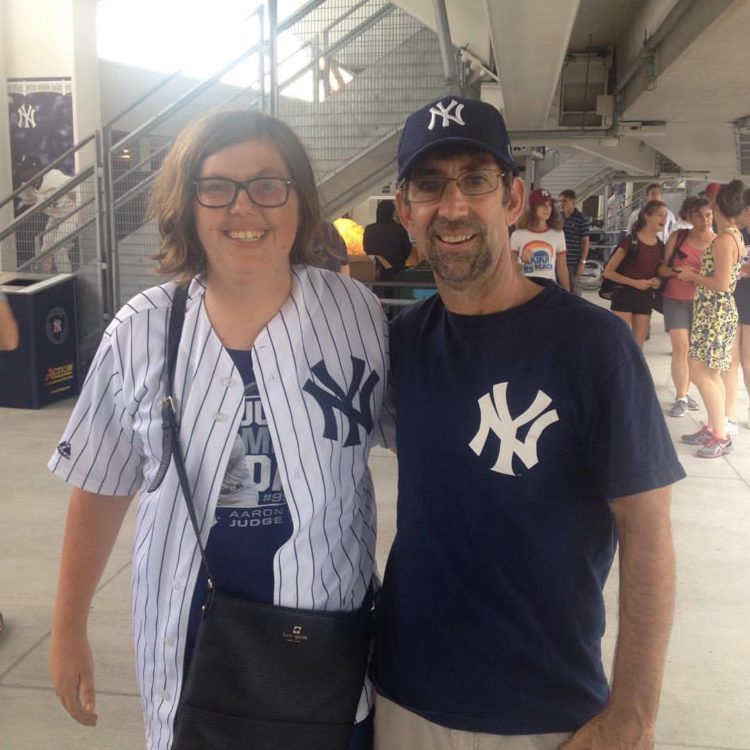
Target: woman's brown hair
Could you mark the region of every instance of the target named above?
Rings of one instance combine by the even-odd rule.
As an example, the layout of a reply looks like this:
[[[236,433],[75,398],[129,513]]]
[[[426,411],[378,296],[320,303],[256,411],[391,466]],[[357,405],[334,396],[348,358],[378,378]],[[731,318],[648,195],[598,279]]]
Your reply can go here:
[[[640,211],[632,231],[637,232],[643,230],[646,225],[646,218],[656,213],[660,208],[668,208],[665,202],[658,200],[650,200]]]
[[[150,214],[157,222],[161,238],[160,252],[153,258],[158,261],[157,272],[187,279],[207,269],[206,255],[197,235],[195,224],[195,203],[194,182],[200,175],[200,168],[206,158],[227,147],[250,140],[261,139],[268,140],[276,147],[288,170],[298,196],[299,212],[297,232],[290,255],[290,263],[320,263],[312,249],[321,242],[321,221],[319,200],[312,168],[304,148],[296,134],[282,121],[258,111],[243,110],[214,112],[191,124],[180,133],[162,166],[151,193]]]
[[[528,229],[536,224],[537,219],[536,212],[536,207],[528,206],[516,224],[517,228]],[[563,221],[557,208],[556,201],[551,201],[552,212],[546,222],[548,228],[554,230],[560,231],[563,227]]]
[[[731,219],[736,217],[744,211],[743,193],[745,186],[741,180],[733,180],[727,184],[721,186],[715,198],[715,205],[725,217]]]

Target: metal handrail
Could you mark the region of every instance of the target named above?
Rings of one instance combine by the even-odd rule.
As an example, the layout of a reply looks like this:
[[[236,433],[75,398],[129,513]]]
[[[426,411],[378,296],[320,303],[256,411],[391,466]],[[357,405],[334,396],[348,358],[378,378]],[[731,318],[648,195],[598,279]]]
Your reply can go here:
[[[384,18],[393,13],[396,7],[392,5],[388,5],[383,7],[336,42],[328,47],[326,51],[327,56],[335,53]],[[314,69],[317,64],[317,59],[312,59],[306,65],[279,84],[280,90],[290,85],[305,75],[311,68]],[[312,45],[310,42],[305,42],[294,54]]]
[[[158,125],[179,109],[204,91],[212,86],[241,62],[254,54],[263,48],[263,42],[259,41],[225,66],[217,73],[193,87],[146,121],[140,126],[112,145],[110,150],[115,151],[131,140]],[[245,91],[251,87],[245,87]]]
[[[232,86],[217,106],[225,107],[244,95],[243,106],[267,108],[268,44],[263,5],[243,18],[242,23],[258,18],[260,23],[260,39],[206,80],[198,82],[183,94],[113,143],[113,136],[120,121],[177,78],[182,70],[167,75],[90,136],[72,147],[28,182],[21,186],[0,204],[6,205],[47,172],[96,139],[97,147],[96,164],[73,176],[54,195],[30,208],[0,232],[0,240],[17,231],[26,220],[40,213],[65,194],[93,176],[96,182],[93,198],[77,205],[70,215],[79,214],[77,228],[40,253],[41,239],[58,226],[49,222],[42,233],[35,229],[36,254],[22,265],[26,267],[48,256],[95,225],[97,230],[96,247],[102,315],[106,322],[120,304],[119,228],[116,224],[117,211],[150,188],[159,165],[139,171],[143,164],[171,147],[172,135],[150,139],[158,149],[137,155],[138,163],[128,163],[124,174],[114,178],[114,158],[119,149],[143,136],[156,135],[155,131],[172,116],[180,122],[185,108],[242,63],[258,54],[259,70],[250,72],[251,83],[244,88]],[[334,55],[396,11],[393,5],[376,3],[362,14],[363,20],[354,15],[372,0],[352,0],[340,15],[333,17],[321,12],[320,23],[313,23],[313,30],[303,32],[304,42],[281,62],[288,64],[301,53],[314,52],[298,71],[283,81],[278,81],[273,96],[316,67],[320,58]],[[275,26],[277,35],[294,28],[307,16],[323,6],[328,0],[311,0]],[[133,175],[133,186],[124,182],[129,175]],[[331,37],[337,40],[329,45]]]

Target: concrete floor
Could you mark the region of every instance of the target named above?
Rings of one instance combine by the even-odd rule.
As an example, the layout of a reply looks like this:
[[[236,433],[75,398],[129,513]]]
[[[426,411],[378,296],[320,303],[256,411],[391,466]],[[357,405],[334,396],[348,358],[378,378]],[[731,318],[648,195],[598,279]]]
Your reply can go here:
[[[90,637],[96,660],[99,724],[95,729],[81,727],[65,715],[48,683],[47,669],[50,614],[68,489],[46,471],[45,465],[69,416],[71,400],[37,411],[0,409],[0,510],[0,606],[8,628],[0,637],[0,750],[80,750],[86,748],[128,750],[143,747],[142,725],[133,669],[129,617],[129,552],[134,514],[130,514],[101,583],[90,618]],[[741,430],[731,456],[709,461],[696,459],[687,445],[676,446],[689,477],[675,487],[673,515],[679,579],[676,617],[667,665],[657,736],[657,748],[700,748],[704,750],[750,750],[750,431],[744,424],[749,403],[743,389],[740,400]],[[395,530],[396,458],[383,450],[374,450],[371,460],[379,501],[379,563],[382,568]],[[670,346],[657,315],[646,353],[660,397],[666,406],[673,397],[669,374]],[[703,412],[694,412],[685,418],[668,420],[672,437],[697,428]],[[616,623],[617,576],[614,570],[606,590],[610,623]],[[611,626],[605,642],[608,662],[615,634]]]

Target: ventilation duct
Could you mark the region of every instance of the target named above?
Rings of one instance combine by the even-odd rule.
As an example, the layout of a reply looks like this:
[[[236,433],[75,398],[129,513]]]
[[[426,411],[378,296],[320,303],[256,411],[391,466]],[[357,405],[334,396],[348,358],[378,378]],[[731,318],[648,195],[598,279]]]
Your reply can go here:
[[[611,113],[608,113],[608,100],[604,98],[608,91],[609,59],[597,54],[580,54],[576,53],[568,56],[563,66],[561,76],[559,125],[563,128],[597,128],[608,127],[611,123]]]

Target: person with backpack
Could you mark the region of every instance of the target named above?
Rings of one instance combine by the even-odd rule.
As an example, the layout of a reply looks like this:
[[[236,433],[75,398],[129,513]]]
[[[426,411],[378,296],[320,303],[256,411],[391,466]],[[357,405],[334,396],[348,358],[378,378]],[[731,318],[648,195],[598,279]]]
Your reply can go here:
[[[661,286],[662,280],[656,275],[663,259],[664,245],[658,234],[664,231],[668,215],[668,208],[662,201],[651,200],[642,208],[631,234],[625,237],[616,248],[604,270],[604,278],[615,285],[611,299],[611,311],[631,328],[638,344],[642,349],[648,334],[653,301],[653,291]]]
[[[686,199],[681,212],[693,227],[679,229],[671,234],[665,248],[664,260],[658,271],[659,275],[667,279],[663,292],[663,311],[665,330],[669,333],[672,348],[671,371],[676,393],[675,402],[667,412],[670,417],[682,417],[690,410],[697,410],[700,406],[687,394],[690,383],[688,358],[695,286],[681,277],[678,269],[688,268],[699,274],[702,255],[715,237],[712,227],[713,221],[713,212],[711,200],[704,196],[691,196]]]

